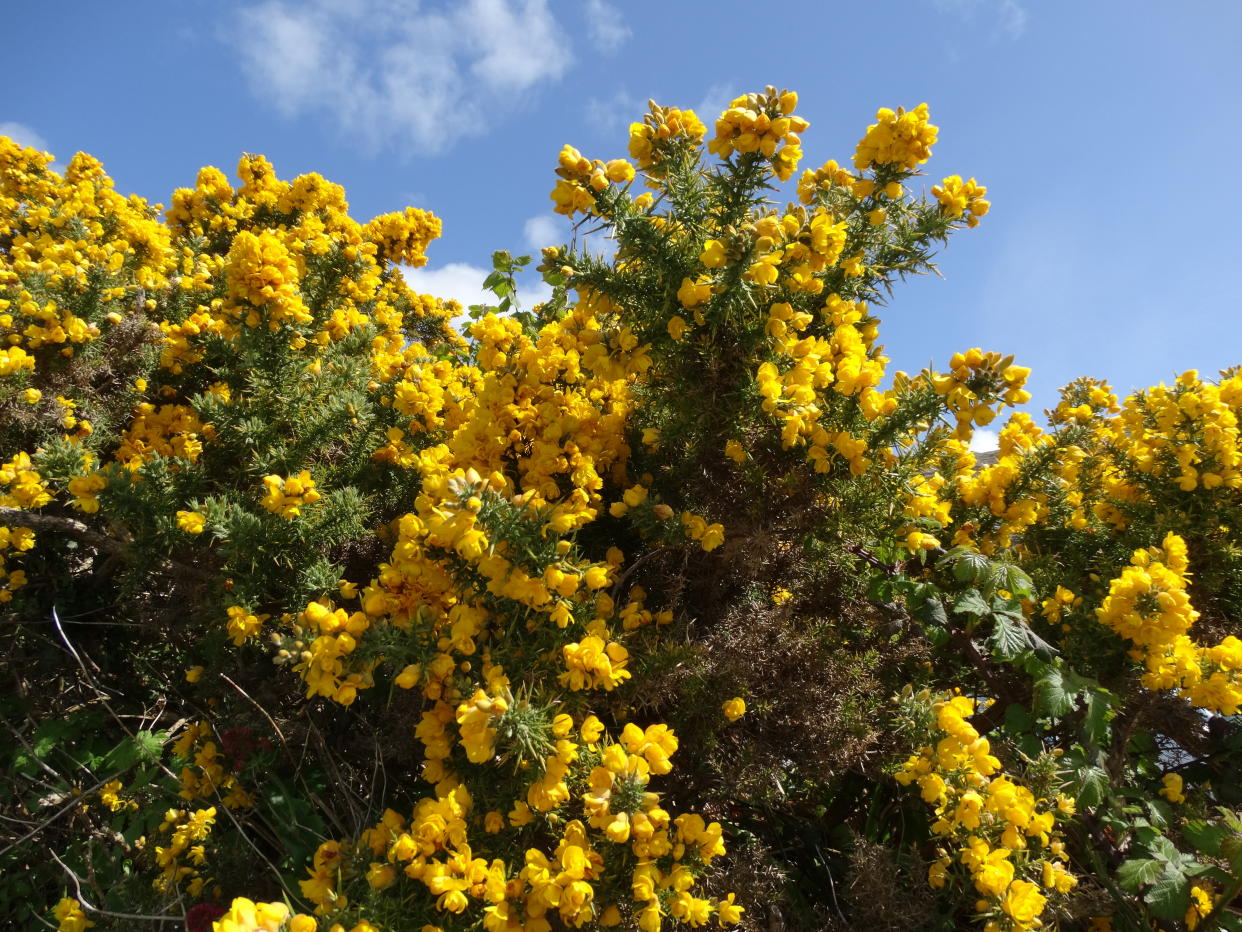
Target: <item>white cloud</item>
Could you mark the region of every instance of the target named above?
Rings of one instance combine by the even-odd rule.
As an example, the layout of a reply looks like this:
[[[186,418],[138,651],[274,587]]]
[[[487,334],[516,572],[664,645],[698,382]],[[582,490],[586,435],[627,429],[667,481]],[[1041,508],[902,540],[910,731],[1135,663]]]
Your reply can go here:
[[[41,151],[47,151],[47,143],[38,133],[28,126],[17,122],[7,121],[0,123],[0,136],[7,136],[14,140],[19,146],[34,148]]]
[[[738,94],[737,89],[731,85],[723,82],[711,85],[705,93],[698,105],[693,108],[698,116],[707,126],[712,127],[715,121],[723,111],[727,109],[730,103]]]
[[[616,240],[609,235],[606,228],[593,233],[584,232],[598,228],[600,223],[588,221],[585,225],[579,224],[576,228],[563,217],[552,213],[529,218],[524,225],[524,234],[527,247],[537,260],[539,251],[546,246],[568,244],[582,252],[589,253],[606,260],[614,256],[617,250]]]
[[[997,35],[1003,35],[1012,39],[1020,37],[1025,31],[1028,19],[1028,12],[1018,0],[932,0],[935,6],[942,11],[958,16],[969,22],[974,20],[976,16],[981,15],[994,23]]]
[[[596,48],[605,53],[615,52],[633,33],[622,20],[620,11],[603,0],[587,0],[583,5],[583,12],[587,19],[589,37]]]
[[[496,295],[482,287],[483,280],[490,274],[490,270],[467,263],[451,263],[438,268],[402,268],[403,275],[412,289],[419,294],[428,294],[446,300],[457,300],[464,310],[475,304],[496,305],[499,301]],[[552,287],[543,282],[538,273],[529,272],[517,277],[517,295],[520,308],[527,310],[552,298]],[[453,322],[460,327],[468,319],[463,315]]]
[[[630,123],[640,121],[647,108],[643,102],[623,88],[606,98],[589,98],[586,105],[586,119],[601,134],[616,134],[626,129]]]
[[[536,215],[527,220],[524,226],[524,235],[527,248],[535,255],[544,247],[558,245],[566,241],[570,236],[564,220],[560,216],[553,214]]]
[[[482,287],[482,283],[489,273],[486,269],[466,263],[450,263],[438,268],[402,268],[403,274],[411,288],[419,294],[428,294],[447,300],[457,300],[465,309],[472,305],[494,303],[496,296]]]
[[[359,0],[350,4],[319,0],[299,4],[268,0],[243,10],[234,42],[253,92],[288,117],[322,115],[371,152],[387,146],[427,152],[441,152],[463,137],[483,134],[488,125],[517,108],[537,86],[561,79],[572,61],[568,40],[544,0],[465,0],[428,9],[416,0]]]
[[[999,445],[999,441],[998,432],[979,428],[976,428],[973,433],[970,444],[970,451],[977,453],[982,453],[997,450]]]

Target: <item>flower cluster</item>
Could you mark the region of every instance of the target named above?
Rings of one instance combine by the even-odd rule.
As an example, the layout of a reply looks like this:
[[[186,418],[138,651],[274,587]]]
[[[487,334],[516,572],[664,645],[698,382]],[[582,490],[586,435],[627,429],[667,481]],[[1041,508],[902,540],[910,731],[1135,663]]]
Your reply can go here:
[[[1179,535],[1168,533],[1162,547],[1137,550],[1120,576],[1109,582],[1109,590],[1096,612],[1098,619],[1136,647],[1131,655],[1145,663],[1144,684],[1153,689],[1175,689],[1197,706],[1226,715],[1235,715],[1242,706],[1242,641],[1230,634],[1217,645],[1203,648],[1186,634],[1200,615],[1192,606],[1187,589],[1190,577],[1186,543]]]
[[[955,175],[944,178],[941,185],[933,186],[932,193],[937,199],[946,215],[952,219],[964,218],[969,227],[977,226],[980,218],[984,216],[990,208],[990,204],[985,198],[987,187],[978,184],[973,177],[963,183],[961,176]]]
[[[854,159],[855,168],[861,171],[876,166],[894,166],[911,172],[929,158],[938,134],[938,128],[929,122],[929,108],[924,102],[909,112],[900,107],[896,112],[885,107],[877,111],[875,124],[871,124],[858,144]]]
[[[794,115],[798,100],[796,93],[769,87],[764,93],[744,95],[735,99],[716,121],[716,136],[707,146],[710,152],[726,159],[736,152],[744,156],[758,154],[769,161],[773,173],[782,181],[789,180],[802,156],[799,136],[810,126],[806,120]]]
[[[629,154],[637,163],[639,168],[653,177],[662,177],[664,173],[661,165],[684,144],[697,144],[706,133],[706,129],[693,110],[661,107],[652,102],[648,113],[642,121],[631,124],[629,132]]]
[[[1077,879],[1064,868],[1065,849],[1057,831],[1057,815],[1073,814],[1073,802],[1065,797],[1043,800],[1004,773],[987,740],[966,720],[976,713],[976,701],[964,696],[922,694],[914,700],[929,705],[933,714],[932,742],[907,760],[895,777],[900,784],[918,786],[923,801],[934,807],[936,818],[931,830],[940,841],[940,857],[929,867],[928,882],[934,888],[970,883],[980,897],[976,909],[990,931],[1038,929],[1049,895],[1071,891]]]
[[[289,907],[283,903],[273,902],[255,902],[243,897],[233,899],[227,912],[212,924],[212,932],[283,932],[316,932],[318,926],[314,918],[305,914],[291,914]]]
[[[598,160],[591,161],[582,156],[574,147],[567,145],[561,150],[556,171],[561,177],[550,196],[555,203],[554,212],[571,216],[577,212],[590,212],[594,207],[596,195],[608,188],[610,184],[628,183],[635,178],[634,165],[624,159],[615,159],[605,163]]]
[[[458,304],[411,292],[396,265],[422,266],[440,221],[416,208],[359,223],[349,216],[343,189],[312,173],[285,182],[261,155],[241,158],[236,185],[210,167],[175,194],[163,222],[143,201],[118,197],[97,162],[79,155],[60,176],[43,155],[0,141],[0,508],[0,600],[43,621],[49,606],[131,613],[143,623],[91,634],[93,652],[134,637],[174,674],[144,673],[126,706],[196,722],[177,737],[169,761],[100,783],[99,804],[78,808],[98,839],[150,831],[159,902],[239,893],[255,853],[295,876],[316,917],[243,897],[190,907],[225,930],[375,932],[376,925],[503,931],[738,924],[744,912],[716,875],[727,837],[759,800],[765,819],[746,823],[787,863],[787,825],[822,818],[808,802],[840,788],[822,730],[843,727],[868,755],[888,686],[917,681],[925,742],[897,774],[929,805],[931,882],[959,924],[972,911],[988,930],[1038,929],[1071,890],[1070,842],[1057,831],[1074,807],[1060,792],[1095,766],[1088,750],[1109,744],[1110,708],[1131,702],[1141,683],[1229,716],[1242,700],[1242,643],[1191,641],[1192,624],[1223,632],[1239,610],[1242,375],[1230,369],[1216,383],[1192,373],[1119,402],[1105,383],[1074,382],[1044,428],[1022,411],[1007,419],[993,458],[971,453],[971,432],[1027,399],[1027,369],[978,348],[954,355],[946,373],[895,374],[888,389],[879,315],[898,278],[930,270],[935,244],[988,213],[983,186],[953,175],[922,195],[912,185],[937,136],[926,109],[879,112],[848,169],[832,161],[801,175],[795,204],[774,203],[775,183],[794,177],[806,128],[795,93],[771,89],[733,99],[710,136],[692,111],[656,106],[630,130],[630,159],[591,160],[570,145],[558,153],[555,210],[601,224],[618,242],[615,260],[551,245],[540,268],[553,293],[528,313],[477,315],[457,334]],[[779,664],[816,645],[807,665],[860,682],[858,697],[820,697],[802,712]],[[374,790],[379,815],[351,829],[325,788],[400,772]],[[942,691],[978,674],[1019,707],[983,735],[973,698]],[[872,786],[830,807],[851,830],[890,818]],[[1114,734],[1112,761],[1128,779],[1160,772],[1159,758]],[[770,792],[764,741],[791,724],[816,740],[782,742],[780,792]],[[1162,784],[1165,800],[1197,808],[1201,770]],[[1047,674],[1056,651],[1066,697],[1024,680]],[[1195,922],[1211,910],[1212,889],[1187,886]],[[496,254],[500,297],[524,261]],[[1003,771],[1018,747],[1035,758],[1021,778]],[[890,631],[881,616],[904,597],[911,613]],[[745,635],[772,639],[772,651],[732,651]],[[290,755],[254,736],[265,718]],[[1031,692],[1049,707],[1018,715]],[[70,900],[61,924],[86,923]],[[1141,667],[1118,654],[1115,632]]]
[[[53,910],[53,914],[58,923],[56,932],[83,932],[87,929],[96,925],[93,921],[88,920],[78,900],[70,897],[65,897],[60,900]]]
[[[964,353],[957,353],[951,358],[948,373],[931,376],[931,381],[936,392],[945,397],[949,410],[957,420],[956,436],[960,439],[969,439],[973,425],[984,426],[992,422],[1000,408],[1022,404],[1030,400],[1030,393],[1023,388],[1030,373],[1030,368],[1014,365],[1012,356],[1003,357],[998,353],[973,348]]]
[[[181,809],[169,809],[159,827],[159,831],[170,835],[168,846],[155,846],[154,852],[156,865],[160,872],[154,882],[155,889],[166,892],[185,884],[188,895],[197,897],[202,891],[207,880],[196,869],[206,864],[206,852],[204,844],[211,832],[218,810],[214,807],[192,811]]]
[[[296,476],[283,477],[273,474],[264,476],[262,480],[265,490],[260,504],[267,510],[288,520],[301,516],[303,506],[314,504],[321,500],[321,496],[308,470],[303,470]]]

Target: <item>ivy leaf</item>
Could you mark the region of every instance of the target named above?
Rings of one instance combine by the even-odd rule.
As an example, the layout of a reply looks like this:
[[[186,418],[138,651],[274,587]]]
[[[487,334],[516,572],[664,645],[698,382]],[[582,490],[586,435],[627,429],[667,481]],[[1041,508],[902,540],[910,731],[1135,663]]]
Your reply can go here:
[[[1117,871],[1117,879],[1120,886],[1129,893],[1137,893],[1141,887],[1154,881],[1160,876],[1164,869],[1161,862],[1150,858],[1127,860],[1121,864]]]

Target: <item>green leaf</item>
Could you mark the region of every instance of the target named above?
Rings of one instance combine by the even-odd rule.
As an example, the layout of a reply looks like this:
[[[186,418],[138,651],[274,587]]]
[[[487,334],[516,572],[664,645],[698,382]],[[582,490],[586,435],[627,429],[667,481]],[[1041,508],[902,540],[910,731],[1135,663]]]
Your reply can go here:
[[[139,760],[139,751],[134,741],[127,737],[118,743],[106,756],[101,763],[108,772],[117,772],[126,771]]]
[[[1100,766],[1086,766],[1078,769],[1074,775],[1079,788],[1076,798],[1078,806],[1089,808],[1099,805],[1104,799],[1109,788],[1109,782],[1107,774]]]
[[[146,730],[137,732],[134,738],[139,759],[147,763],[155,763],[160,759],[164,743],[168,736],[166,731],[155,732]]]
[[[1117,879],[1120,886],[1129,893],[1137,893],[1141,887],[1154,881],[1163,873],[1163,866],[1161,862],[1150,858],[1127,860],[1121,864],[1117,871]]]
[[[1038,715],[1056,719],[1064,716],[1073,710],[1076,691],[1067,684],[1064,667],[1055,665],[1048,668],[1044,675],[1034,684],[1034,705]]]
[[[969,589],[959,594],[954,600],[953,612],[957,614],[967,614],[975,616],[982,616],[989,613],[989,607],[977,590]]]
[[[1083,725],[1084,734],[1088,741],[1097,745],[1103,745],[1110,735],[1109,724],[1114,696],[1103,688],[1088,688],[1083,695],[1085,714]]]
[[[1167,837],[1161,834],[1157,834],[1147,842],[1147,846],[1154,857],[1164,862],[1176,865],[1181,863],[1183,855]]]
[[[33,744],[35,756],[43,758],[63,739],[75,733],[76,729],[70,726],[68,722],[61,720],[44,722],[38,729]]]
[[[1197,851],[1213,857],[1220,856],[1222,844],[1229,833],[1225,826],[1218,823],[1211,823],[1204,820],[1190,820],[1183,826],[1183,833],[1186,838]]]
[[[1167,864],[1144,897],[1153,914],[1158,918],[1170,921],[1181,920],[1189,906],[1189,879],[1179,870]]]
[[[953,561],[952,565],[954,578],[961,583],[969,585],[978,585],[990,578],[991,566],[987,557],[974,551],[962,551]]]
[[[1018,566],[1011,564],[1004,564],[999,570],[997,577],[998,587],[1007,590],[1016,598],[1021,598],[1030,595],[1033,590],[1033,583],[1029,576]]]
[[[1007,661],[1011,660],[1028,647],[1028,641],[1024,627],[1014,622],[1006,615],[996,614],[993,618],[994,628],[987,640],[988,646],[992,653],[999,659]]]
[[[939,598],[928,597],[912,609],[912,613],[915,619],[926,625],[943,628],[949,623],[943,603]]]
[[[1035,727],[1036,721],[1025,706],[1019,703],[1012,703],[1005,708],[1004,721],[1007,728],[1016,734],[1027,732]]]

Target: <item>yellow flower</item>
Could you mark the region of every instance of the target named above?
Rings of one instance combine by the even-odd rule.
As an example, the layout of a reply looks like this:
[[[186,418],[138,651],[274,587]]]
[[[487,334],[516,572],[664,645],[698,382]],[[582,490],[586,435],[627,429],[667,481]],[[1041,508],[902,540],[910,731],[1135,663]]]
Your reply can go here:
[[[204,671],[204,667],[201,665],[195,665],[185,671],[185,681],[192,684],[199,682]]]
[[[1165,774],[1162,780],[1163,786],[1160,792],[1169,802],[1177,804],[1184,803],[1186,798],[1183,791],[1183,780],[1180,774],[1173,773]]]
[[[96,924],[87,919],[80,905],[76,899],[67,897],[61,899],[53,910],[53,914],[58,921],[58,932],[84,932],[88,928]]]
[[[1017,923],[1023,927],[1029,927],[1042,913],[1046,900],[1036,884],[1025,880],[1015,880],[1009,885],[1002,902],[1002,909]]]
[[[205,516],[199,512],[179,510],[176,514],[177,523],[179,528],[187,533],[197,535],[203,532],[205,525]]]
[[[745,911],[744,908],[734,903],[735,893],[729,893],[726,899],[722,900],[717,903],[717,917],[720,924],[725,925],[738,924],[741,920],[741,914]]]
[[[729,722],[735,722],[745,714],[746,710],[745,700],[740,697],[735,697],[724,702],[722,706],[722,710],[725,717]]]
[[[392,865],[376,862],[369,866],[366,876],[367,882],[372,889],[382,890],[392,885],[396,879],[396,871]]]
[[[710,239],[704,243],[703,249],[700,255],[700,261],[706,268],[719,268],[724,266],[726,262],[726,253],[724,245],[720,240]]]

